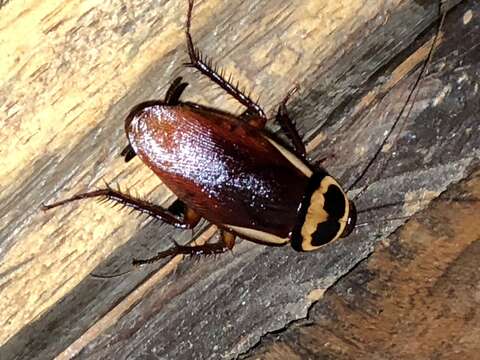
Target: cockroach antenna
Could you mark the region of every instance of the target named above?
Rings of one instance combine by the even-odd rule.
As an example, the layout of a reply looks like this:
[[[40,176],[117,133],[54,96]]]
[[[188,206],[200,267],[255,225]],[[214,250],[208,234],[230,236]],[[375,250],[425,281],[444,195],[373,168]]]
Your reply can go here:
[[[405,117],[405,121],[400,129],[397,133],[392,143],[396,143],[397,140],[402,131],[414,105],[418,94],[419,85],[425,74],[432,60],[436,46],[446,15],[444,0],[440,0],[438,4],[438,9],[440,20],[428,54],[422,65],[419,73],[405,102],[392,125],[378,148],[372,157],[362,171],[347,189],[347,192],[353,190],[364,177],[378,157],[396,128],[399,124],[402,117],[408,106],[408,110]],[[359,191],[353,198],[353,200],[359,198],[369,187],[373,183],[380,177],[389,161],[390,157],[386,158],[380,162],[379,170],[373,180]]]
[[[189,255],[204,256],[221,254],[233,248],[237,236],[254,242],[272,246],[291,245],[294,250],[304,252],[313,251],[349,235],[357,224],[357,211],[353,200],[359,197],[370,184],[366,185],[351,199],[345,190],[324,168],[314,166],[307,161],[304,143],[288,113],[287,103],[295,88],[281,101],[274,119],[290,141],[290,146],[281,144],[264,128],[268,119],[260,105],[242,91],[238,83],[221,71],[195,47],[191,33],[191,22],[194,1],[189,0],[185,30],[189,62],[185,65],[194,69],[217,85],[246,109],[238,116],[217,109],[179,100],[188,84],[179,77],[174,80],[167,91],[164,100],[147,101],[134,106],[124,121],[128,144],[121,153],[127,162],[136,156],[156,174],[178,199],[167,209],[105,185],[104,189],[78,194],[68,199],[44,206],[46,210],[80,199],[102,197],[181,229],[193,229],[203,217],[218,227],[220,235],[217,242],[188,246],[176,244],[148,259],[134,259],[132,265],[139,266],[177,255]],[[398,126],[401,118],[411,102],[415,100],[417,88],[431,60],[445,15],[440,2],[439,10],[442,17],[431,48],[405,103],[376,152],[347,190],[355,188],[367,173]],[[96,275],[97,278],[112,278],[129,274],[130,270],[112,275]],[[380,176],[386,164],[382,162],[374,181]]]

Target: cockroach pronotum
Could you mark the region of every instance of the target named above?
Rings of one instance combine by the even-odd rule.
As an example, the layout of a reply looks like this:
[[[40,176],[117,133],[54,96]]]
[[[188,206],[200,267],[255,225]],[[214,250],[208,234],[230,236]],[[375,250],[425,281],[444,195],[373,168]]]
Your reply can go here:
[[[144,213],[180,228],[192,229],[203,217],[220,229],[220,242],[191,246],[176,245],[149,259],[133,261],[134,265],[149,263],[177,254],[204,255],[221,253],[233,248],[236,236],[268,245],[283,245],[289,243],[296,251],[312,251],[350,234],[356,225],[356,208],[338,182],[321,167],[314,168],[307,160],[304,144],[288,114],[286,104],[292,92],[288,94],[280,104],[275,119],[291,141],[292,149],[282,143],[265,129],[267,118],[261,107],[228,80],[202,56],[194,45],[190,31],[193,5],[194,0],[189,0],[186,27],[186,37],[189,60],[188,66],[194,68],[218,85],[247,109],[238,116],[201,105],[181,101],[180,97],[187,85],[180,77],[175,79],[167,91],[164,101],[148,101],[135,106],[125,120],[125,129],[129,145],[121,152],[127,162],[137,155],[178,198],[171,207],[167,209],[110,188],[80,194],[43,207],[49,209],[77,200],[86,198],[103,197]],[[399,116],[374,157],[349,189],[364,175],[398,123]]]

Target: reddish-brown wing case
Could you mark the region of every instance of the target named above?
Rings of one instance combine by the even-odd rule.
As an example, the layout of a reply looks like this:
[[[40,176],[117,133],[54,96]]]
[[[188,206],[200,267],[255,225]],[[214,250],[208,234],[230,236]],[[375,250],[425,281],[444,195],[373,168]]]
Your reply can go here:
[[[126,131],[131,145],[137,154],[186,205],[211,222],[220,226],[230,225],[255,229],[282,237],[288,237],[296,223],[298,209],[307,188],[308,177],[288,160],[271,142],[266,134],[229,114],[213,109],[189,103],[170,106],[160,102],[148,102],[135,107],[126,121]]]

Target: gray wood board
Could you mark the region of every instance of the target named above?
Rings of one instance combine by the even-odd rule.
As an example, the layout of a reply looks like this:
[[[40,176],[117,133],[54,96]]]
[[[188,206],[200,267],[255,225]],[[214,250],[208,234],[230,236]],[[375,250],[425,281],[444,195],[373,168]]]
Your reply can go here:
[[[480,227],[477,220],[480,209],[480,168],[459,183],[452,185],[426,209],[416,214],[403,226],[375,249],[374,253],[331,287],[322,299],[311,307],[307,318],[288,326],[284,331],[264,336],[259,344],[241,358],[253,360],[330,359],[348,360],[381,359],[476,359],[480,350],[479,333],[480,322],[479,299],[475,294],[480,280],[480,274],[477,270],[480,253]]]
[[[349,238],[312,254],[299,254],[288,248],[273,248],[242,242],[229,254],[218,258],[184,261],[175,274],[163,281],[114,326],[100,336],[78,355],[82,358],[167,358],[176,359],[231,358],[247,350],[267,332],[281,329],[291,321],[304,317],[311,303],[307,296],[313,289],[326,289],[372,251],[374,244],[383,239],[402,223],[379,221],[362,228]],[[388,203],[398,204],[368,215],[368,220],[402,215],[412,209],[403,205],[407,194],[413,198],[442,191],[451,183],[462,179],[479,156],[478,113],[479,52],[474,50],[478,43],[478,18],[463,24],[463,12],[472,8],[478,14],[478,5],[471,1],[463,3],[447,18],[444,43],[437,52],[429,74],[423,82],[411,115],[393,150],[385,155],[391,157],[388,168],[360,199],[358,208]],[[312,154],[315,159],[334,151],[335,157],[324,165],[344,183],[350,183],[378,146],[383,134],[398,113],[416,74],[409,76],[361,116],[348,117],[354,107],[358,87],[379,88],[396,64],[409,53],[401,53],[427,26],[433,28],[435,5],[418,5],[410,2],[367,39],[359,36],[351,42],[355,45],[336,59],[327,77],[323,71],[301,84],[303,89],[292,102],[292,115],[309,139],[322,130],[329,136]],[[146,271],[108,281],[86,279],[50,311],[12,338],[1,350],[2,358],[49,358],[60,352],[149,275]],[[124,143],[121,127],[108,119],[120,117],[121,110],[147,98],[158,97],[163,92],[153,85],[164,64],[180,63],[185,50],[180,48],[171,58],[153,67],[123,101],[123,106],[117,105],[97,129],[93,129],[78,149],[57,162],[55,170],[63,174],[54,185],[50,182],[19,184],[18,202],[33,187],[38,186],[48,195],[73,179],[72,163],[82,164],[100,151],[95,147],[99,142],[109,144],[109,152],[115,153]],[[169,245],[168,238],[175,235],[169,227],[149,224],[95,272],[114,271],[128,263],[133,255],[149,255]],[[200,44],[206,53],[215,54],[214,37],[202,30]],[[45,159],[45,163],[33,165],[42,178],[53,175],[47,166],[53,159]],[[354,149],[359,147],[366,149],[361,156]],[[260,12],[250,18],[253,23],[261,16]],[[13,232],[15,224],[1,231]],[[394,46],[384,46],[387,37]],[[26,221],[22,214],[17,221]]]

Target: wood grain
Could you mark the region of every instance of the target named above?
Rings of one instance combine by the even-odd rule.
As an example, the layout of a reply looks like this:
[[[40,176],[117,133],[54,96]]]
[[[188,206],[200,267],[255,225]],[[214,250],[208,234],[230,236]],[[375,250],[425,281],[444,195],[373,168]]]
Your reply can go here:
[[[141,195],[166,205],[173,197],[137,159],[126,165],[118,155],[125,144],[123,119],[133,105],[148,99],[161,98],[171,79],[182,73],[191,84],[185,95],[186,99],[237,112],[239,107],[217,89],[179,65],[186,59],[182,27],[187,4],[169,1],[136,2],[50,1],[46,3],[11,1],[0,6],[0,52],[6,56],[0,68],[0,122],[0,180],[1,277],[0,292],[2,358],[31,357],[51,358],[76,340],[144,281],[156,268],[106,282],[87,277],[92,272],[110,273],[127,268],[132,256],[148,256],[169,246],[171,237],[187,242],[192,233],[180,233],[88,201],[46,213],[39,212],[40,204],[103,185],[102,180],[137,189]],[[415,74],[410,73],[425,57],[427,46],[413,50],[432,39],[432,32],[424,34],[406,53],[401,52],[438,17],[436,4],[403,0],[389,2],[299,1],[228,2],[207,0],[196,5],[192,30],[200,48],[217,60],[243,84],[261,94],[261,104],[269,111],[296,82],[302,89],[289,105],[314,159],[334,151],[336,157],[325,164],[332,174],[349,184],[375,150],[386,128],[399,112]],[[375,225],[375,232],[367,229],[335,247],[310,257],[284,249],[265,248],[243,242],[233,257],[182,264],[175,274],[158,280],[139,306],[126,308],[135,326],[126,331],[127,319],[88,347],[99,357],[115,355],[102,353],[103,341],[115,334],[125,337],[124,342],[114,340],[118,357],[138,354],[136,348],[149,344],[169,358],[232,356],[249,348],[261,335],[305,315],[317,289],[325,289],[371,252],[374,244],[400,225],[401,221]],[[480,150],[475,117],[467,117],[453,126],[447,112],[459,113],[474,103],[453,101],[460,95],[467,99],[474,98],[474,77],[459,81],[476,66],[472,52],[456,43],[438,51],[432,74],[426,80],[388,168],[358,202],[363,208],[376,203],[397,202],[382,215],[411,214],[428,203],[409,202],[403,207],[405,200],[435,197],[451,183],[464,178]],[[447,29],[461,28],[475,46],[474,21],[466,22],[459,15]],[[436,98],[435,117],[426,115],[431,100]],[[150,326],[157,323],[155,334],[139,331]],[[185,336],[178,344],[171,337]],[[468,1],[464,13],[474,6]],[[209,345],[218,338],[217,348]]]
[[[393,359],[476,359],[480,348],[480,314],[478,310],[480,278],[478,270],[478,259],[480,255],[480,227],[477,220],[480,209],[480,170],[465,181],[447,191],[428,209],[416,215],[399,231],[387,241],[380,244],[373,255],[326,292],[323,299],[311,308],[308,321],[291,326],[281,334],[265,336],[261,345],[242,358],[268,360],[318,358],[349,359],[370,359],[374,358]]]

